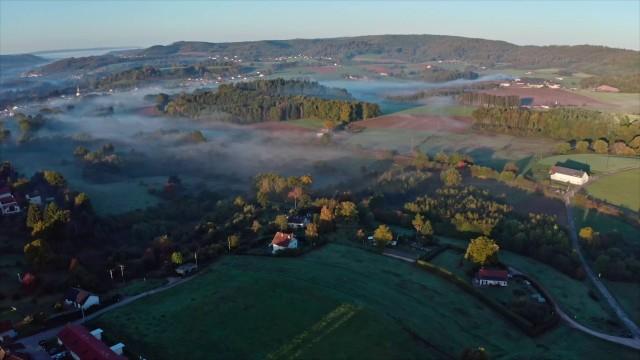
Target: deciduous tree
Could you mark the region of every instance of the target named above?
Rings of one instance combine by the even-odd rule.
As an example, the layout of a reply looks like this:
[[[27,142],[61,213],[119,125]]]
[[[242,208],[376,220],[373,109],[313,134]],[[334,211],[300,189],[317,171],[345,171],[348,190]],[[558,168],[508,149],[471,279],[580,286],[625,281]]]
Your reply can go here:
[[[485,236],[481,236],[471,240],[467,248],[465,255],[465,259],[480,265],[484,265],[495,261],[499,250],[499,246],[495,242],[495,241]]]

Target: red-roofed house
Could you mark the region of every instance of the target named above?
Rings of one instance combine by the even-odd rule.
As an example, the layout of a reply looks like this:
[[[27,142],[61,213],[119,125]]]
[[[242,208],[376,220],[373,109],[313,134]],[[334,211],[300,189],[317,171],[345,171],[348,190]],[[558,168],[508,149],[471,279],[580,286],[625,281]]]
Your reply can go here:
[[[126,360],[127,358],[115,352],[115,350],[121,352],[122,348],[121,344],[113,345],[117,349],[112,349],[100,340],[101,332],[95,332],[95,335],[90,332],[83,326],[76,324],[71,324],[64,327],[58,334],[58,342],[65,346],[75,360]]]
[[[507,286],[508,284],[509,273],[507,270],[495,269],[489,269],[481,268],[476,275],[475,281],[477,285],[482,286]]]
[[[5,188],[0,188],[0,213],[3,215],[8,215],[13,214],[20,213],[21,209],[12,193],[10,192],[9,188],[3,187]]]
[[[274,254],[281,250],[288,249],[294,249],[298,247],[298,241],[293,234],[288,234],[281,232],[277,232],[274,237],[271,244],[273,248],[273,252]]]

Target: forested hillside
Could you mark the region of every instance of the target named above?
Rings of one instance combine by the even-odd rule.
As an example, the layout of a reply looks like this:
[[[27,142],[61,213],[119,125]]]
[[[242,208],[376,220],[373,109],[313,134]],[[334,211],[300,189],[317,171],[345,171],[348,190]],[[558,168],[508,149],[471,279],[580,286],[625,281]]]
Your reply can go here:
[[[190,94],[181,94],[164,104],[164,100],[160,97],[160,105],[167,114],[184,116],[194,118],[202,118],[218,113],[225,113],[233,115],[234,122],[245,123],[288,120],[306,118],[317,118],[338,123],[345,123],[377,116],[381,113],[377,104],[348,100],[350,96],[344,89],[333,89],[322,86],[315,82],[276,79],[241,83],[220,85],[217,91],[207,91]]]
[[[269,57],[290,56],[301,54],[312,56],[320,56],[333,57],[346,60],[361,54],[380,54],[387,58],[415,62],[443,59],[457,59],[488,66],[499,64],[520,68],[532,68],[553,67],[596,74],[617,74],[637,72],[640,65],[640,58],[637,51],[587,45],[573,46],[520,46],[501,41],[437,35],[377,35],[345,38],[319,39],[303,39],[221,43],[193,42],[178,42],[165,46],[157,45],[146,49],[133,51],[130,53],[148,57],[187,54],[233,54],[249,60],[258,60]]]

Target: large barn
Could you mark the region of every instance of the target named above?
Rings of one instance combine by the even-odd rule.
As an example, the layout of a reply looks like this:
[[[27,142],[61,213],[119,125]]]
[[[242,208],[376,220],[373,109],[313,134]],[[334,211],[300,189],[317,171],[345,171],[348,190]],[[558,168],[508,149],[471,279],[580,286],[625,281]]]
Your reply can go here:
[[[573,169],[565,167],[559,166],[553,166],[550,170],[550,176],[551,180],[574,184],[575,185],[583,185],[589,181],[589,175],[585,171]]]

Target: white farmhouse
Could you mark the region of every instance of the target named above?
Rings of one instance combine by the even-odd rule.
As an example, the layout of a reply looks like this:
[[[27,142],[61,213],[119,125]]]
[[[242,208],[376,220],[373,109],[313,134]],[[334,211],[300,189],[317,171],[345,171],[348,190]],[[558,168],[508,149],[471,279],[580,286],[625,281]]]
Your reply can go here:
[[[576,185],[583,185],[589,181],[589,175],[585,171],[568,168],[560,166],[553,166],[550,170],[550,176],[551,180],[553,180]]]
[[[274,237],[271,244],[272,248],[273,248],[272,253],[274,254],[285,249],[296,249],[298,246],[298,241],[293,234],[289,234],[281,232],[277,232]]]
[[[96,295],[84,290],[76,288],[71,288],[66,292],[64,300],[65,304],[71,306],[81,309],[86,310],[91,307],[95,305],[99,305],[100,301],[99,296]]]

